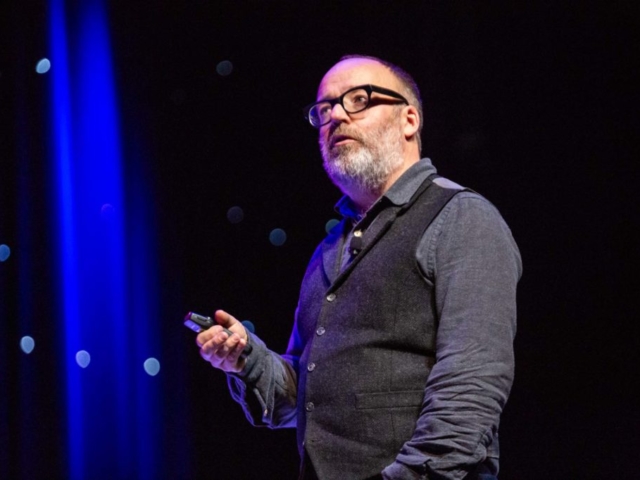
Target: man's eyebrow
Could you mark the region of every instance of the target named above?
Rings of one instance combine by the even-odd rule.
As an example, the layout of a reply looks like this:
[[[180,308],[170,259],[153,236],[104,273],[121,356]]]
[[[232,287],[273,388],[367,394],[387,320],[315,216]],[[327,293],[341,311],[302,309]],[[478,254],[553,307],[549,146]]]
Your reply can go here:
[[[322,98],[316,100],[316,104],[318,102],[334,100],[338,98],[346,92],[359,87],[360,86],[367,86],[365,85],[356,85],[348,88],[341,93],[336,96],[332,97],[328,97],[326,96]]]

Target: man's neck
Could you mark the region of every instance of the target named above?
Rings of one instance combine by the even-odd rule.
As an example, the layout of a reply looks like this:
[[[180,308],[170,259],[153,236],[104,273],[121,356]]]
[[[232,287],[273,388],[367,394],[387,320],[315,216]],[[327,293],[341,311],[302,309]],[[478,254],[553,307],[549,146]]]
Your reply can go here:
[[[400,168],[391,174],[379,191],[363,190],[355,186],[349,189],[345,189],[343,192],[350,198],[360,214],[367,212],[372,205],[383,195],[387,192],[396,181],[413,165],[419,161],[419,158],[414,160],[405,160]]]
[[[368,191],[357,191],[347,192],[343,192],[350,198],[359,215],[362,215],[367,212],[370,208],[378,199],[384,193],[376,193]]]

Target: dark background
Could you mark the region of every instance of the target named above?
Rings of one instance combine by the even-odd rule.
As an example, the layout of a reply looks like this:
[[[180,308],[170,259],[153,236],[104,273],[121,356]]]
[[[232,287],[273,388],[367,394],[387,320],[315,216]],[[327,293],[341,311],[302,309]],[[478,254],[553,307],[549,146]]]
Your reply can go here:
[[[520,246],[525,270],[519,288],[516,382],[501,422],[501,479],[635,478],[640,440],[640,416],[636,394],[638,355],[637,194],[640,16],[635,2],[327,2],[311,1],[163,2],[116,1],[108,3],[124,152],[145,159],[134,167],[146,177],[157,233],[160,283],[158,330],[162,339],[163,424],[158,427],[166,478],[295,478],[297,467],[294,432],[251,428],[229,397],[224,376],[200,360],[192,334],[179,324],[181,316],[189,309],[209,314],[221,307],[256,324],[257,332],[276,352],[285,350],[305,263],[322,237],[339,193],[324,176],[314,132],[301,118],[301,107],[313,100],[320,77],[345,53],[377,55],[403,67],[415,77],[424,97],[423,154],[432,158],[440,174],[484,194],[500,209]],[[30,246],[37,272],[34,310],[45,312],[55,299],[45,284],[55,281],[47,246],[47,145],[44,136],[47,118],[38,110],[47,94],[46,77],[33,74],[34,63],[46,54],[47,2],[14,2],[4,17],[0,87],[2,115],[0,189],[0,243],[18,243],[14,230],[24,209],[19,200],[25,187],[35,201]],[[4,352],[1,382],[7,393],[5,461],[36,453],[44,479],[64,471],[63,424],[56,414],[61,408],[54,381],[34,372],[33,392],[47,392],[47,403],[28,427],[11,420],[11,410],[22,407],[10,395],[19,379],[17,356]],[[25,273],[16,261],[2,265],[3,322],[7,345],[21,332],[12,322],[12,300],[21,294],[12,281]],[[24,427],[40,429],[34,452],[25,452],[14,434]],[[283,228],[289,237],[282,247],[268,243],[271,229]],[[242,223],[229,223],[226,210],[237,205],[245,211]],[[234,65],[230,76],[217,75],[215,66],[226,59]],[[43,319],[35,329],[52,336],[54,327]]]

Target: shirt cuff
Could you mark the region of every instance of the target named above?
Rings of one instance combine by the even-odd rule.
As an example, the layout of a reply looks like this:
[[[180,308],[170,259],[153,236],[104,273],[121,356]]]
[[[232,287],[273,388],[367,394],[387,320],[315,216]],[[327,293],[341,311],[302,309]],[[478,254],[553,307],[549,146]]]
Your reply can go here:
[[[394,463],[386,467],[382,472],[382,478],[385,480],[428,480],[428,478],[425,474],[421,474],[398,462],[394,462]]]

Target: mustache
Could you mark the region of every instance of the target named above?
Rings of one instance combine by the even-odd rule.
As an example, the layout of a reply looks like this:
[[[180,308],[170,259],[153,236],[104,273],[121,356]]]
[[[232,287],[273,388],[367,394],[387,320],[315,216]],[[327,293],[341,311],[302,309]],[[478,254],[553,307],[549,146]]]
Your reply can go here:
[[[337,125],[330,130],[327,139],[327,143],[329,147],[333,147],[335,143],[341,139],[345,138],[349,138],[358,141],[362,143],[363,139],[359,133],[355,131],[350,131],[342,125]]]

